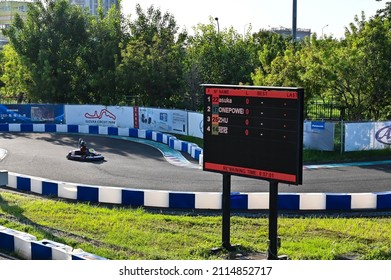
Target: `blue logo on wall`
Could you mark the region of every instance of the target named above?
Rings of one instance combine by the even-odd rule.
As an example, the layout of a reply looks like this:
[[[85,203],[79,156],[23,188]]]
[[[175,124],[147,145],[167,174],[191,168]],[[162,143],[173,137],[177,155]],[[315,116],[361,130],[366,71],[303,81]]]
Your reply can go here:
[[[324,130],[325,128],[325,122],[319,121],[313,121],[315,122],[311,122],[311,129],[317,129]]]
[[[389,126],[387,126],[377,131],[375,135],[376,140],[381,143],[388,145],[391,145],[391,125]]]

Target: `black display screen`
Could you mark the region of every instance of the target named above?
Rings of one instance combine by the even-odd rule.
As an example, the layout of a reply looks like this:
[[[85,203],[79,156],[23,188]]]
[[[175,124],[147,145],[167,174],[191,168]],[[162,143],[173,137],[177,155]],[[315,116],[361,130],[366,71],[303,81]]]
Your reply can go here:
[[[204,89],[204,127],[203,166],[204,171],[211,171],[267,180],[272,180],[297,185],[302,183],[303,118],[303,98],[304,92],[302,88],[286,88],[243,86],[217,85],[202,85]]]

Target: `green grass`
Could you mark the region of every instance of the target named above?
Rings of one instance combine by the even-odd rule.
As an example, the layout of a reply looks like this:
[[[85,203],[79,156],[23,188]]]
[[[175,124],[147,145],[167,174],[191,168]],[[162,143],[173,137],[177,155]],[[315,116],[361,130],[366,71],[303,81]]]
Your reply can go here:
[[[40,240],[44,238],[72,246],[109,259],[124,260],[208,260],[229,258],[229,253],[223,250],[213,254],[211,249],[221,245],[221,214],[215,211],[216,215],[178,214],[152,213],[142,209],[134,209],[123,207],[111,207],[70,202],[15,193],[0,189],[0,225],[32,234]],[[370,218],[360,217],[317,217],[311,216],[296,218],[281,216],[278,221],[279,227],[278,231],[282,241],[282,245],[278,253],[288,255],[290,259],[302,260],[309,259],[319,260],[324,259],[330,260],[351,257],[358,259],[391,259],[391,217],[374,217]],[[233,215],[231,219],[231,244],[239,244],[241,252],[249,253],[266,252],[268,235],[268,218],[260,214],[249,217]]]
[[[196,144],[200,147],[202,148],[203,146],[203,139],[197,137],[185,135],[175,134],[172,135],[179,139],[185,141]]]

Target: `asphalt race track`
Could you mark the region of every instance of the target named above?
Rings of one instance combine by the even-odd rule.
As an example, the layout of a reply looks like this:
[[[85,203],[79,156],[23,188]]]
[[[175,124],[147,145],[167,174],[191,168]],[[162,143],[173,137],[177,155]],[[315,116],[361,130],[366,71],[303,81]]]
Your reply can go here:
[[[187,192],[222,192],[222,175],[193,168],[175,166],[166,161],[159,150],[150,146],[130,141],[101,136],[89,135],[82,136],[89,148],[93,148],[98,152],[105,156],[105,161],[98,163],[79,162],[67,160],[66,156],[69,151],[76,148],[80,135],[73,134],[25,133],[1,133],[0,138],[0,148],[7,152],[5,156],[0,162],[0,169],[27,175],[40,177],[59,181],[98,186],[123,187],[135,189],[165,190]],[[373,164],[365,166],[342,166],[330,168],[323,168],[305,169],[303,174],[303,185],[298,186],[279,184],[279,192],[296,193],[304,192],[341,193],[351,193],[391,191],[391,164]],[[232,192],[269,192],[269,183],[265,181],[232,176]]]

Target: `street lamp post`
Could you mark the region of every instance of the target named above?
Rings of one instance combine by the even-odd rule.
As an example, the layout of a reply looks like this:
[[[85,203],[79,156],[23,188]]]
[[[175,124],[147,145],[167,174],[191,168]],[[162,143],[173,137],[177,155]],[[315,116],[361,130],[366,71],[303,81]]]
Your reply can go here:
[[[292,39],[294,43],[296,41],[297,25],[297,0],[293,0],[293,7],[292,24]]]
[[[215,21],[217,22],[217,29],[219,35],[219,24],[218,17],[215,17]]]
[[[244,25],[243,39],[244,40],[245,40],[246,30],[246,26],[251,25],[251,23],[248,23]]]
[[[324,36],[324,31],[323,33],[324,28],[328,27],[329,25],[328,24],[322,27],[322,39]]]

